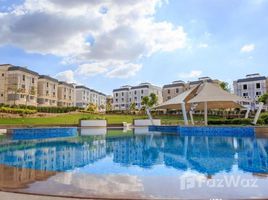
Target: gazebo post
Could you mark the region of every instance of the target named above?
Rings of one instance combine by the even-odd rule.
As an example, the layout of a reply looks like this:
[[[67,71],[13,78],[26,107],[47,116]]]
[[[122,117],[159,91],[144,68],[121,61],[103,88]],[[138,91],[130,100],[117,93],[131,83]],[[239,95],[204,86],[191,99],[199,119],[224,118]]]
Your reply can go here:
[[[187,116],[185,103],[183,103],[185,102],[181,103],[182,113],[183,111],[184,124],[187,125],[188,125],[188,121]]]
[[[208,107],[207,102],[204,102],[204,116],[205,126],[209,125],[208,124]]]

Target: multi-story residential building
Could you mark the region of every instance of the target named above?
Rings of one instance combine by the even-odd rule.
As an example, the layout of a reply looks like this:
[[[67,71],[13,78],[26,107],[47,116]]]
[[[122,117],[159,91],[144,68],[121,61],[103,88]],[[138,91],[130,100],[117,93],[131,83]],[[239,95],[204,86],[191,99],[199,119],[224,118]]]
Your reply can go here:
[[[262,95],[268,92],[267,82],[267,78],[265,76],[261,76],[261,75],[257,73],[255,74],[250,74],[245,76],[247,77],[240,79],[239,79],[233,82],[234,92],[237,95],[242,97],[251,99],[256,100]]]
[[[0,103],[2,103],[12,105],[20,105],[37,106],[37,93],[38,73],[35,72],[23,67],[15,66],[8,64],[4,64],[6,65],[0,65],[0,69],[1,76],[0,80],[1,84],[0,89]]]
[[[42,75],[38,77],[38,98],[37,100],[38,106],[49,106],[54,107],[52,106],[57,106],[58,102],[58,80],[55,79],[48,76]]]
[[[158,104],[162,102],[163,101],[162,96],[162,88],[157,86],[155,86],[149,83],[141,83],[140,85],[131,87],[132,86],[122,86],[121,88],[113,90],[113,108],[116,110],[128,110],[131,104],[133,103],[136,105],[136,109],[141,109],[142,107],[142,101],[143,97],[148,96],[152,93],[156,94],[158,98]]]
[[[75,102],[75,98],[74,85],[64,82],[59,82],[58,87],[58,106],[65,107],[70,107],[74,106]]]
[[[91,90],[88,88],[84,86],[80,85],[81,86],[76,86],[75,91],[75,96],[76,94],[75,100],[76,98],[76,103],[75,103],[77,107],[86,108],[89,103],[91,103]]]
[[[122,86],[121,88],[115,89],[113,91],[113,109],[116,110],[125,110],[129,109],[129,97],[131,94],[130,92],[131,86],[125,85],[127,86]]]
[[[164,102],[170,99],[175,97],[180,94],[186,90],[186,86],[185,82],[181,81],[175,81],[170,84],[164,85],[162,91],[163,100]]]
[[[162,93],[162,88],[151,84],[149,83],[141,83],[141,84],[137,86],[131,87],[131,94],[129,98],[129,103],[135,103],[136,107],[136,109],[141,109],[142,107],[142,101],[143,97],[148,96],[152,93],[156,94],[157,98],[158,96],[158,100],[157,104],[159,104],[163,102]]]
[[[77,107],[86,108],[88,104],[92,103],[96,105],[98,108],[98,109],[102,111],[105,110],[106,104],[106,95],[102,93],[91,89],[84,86],[76,86],[75,90],[76,98],[75,96],[76,102],[77,103],[75,103]]]

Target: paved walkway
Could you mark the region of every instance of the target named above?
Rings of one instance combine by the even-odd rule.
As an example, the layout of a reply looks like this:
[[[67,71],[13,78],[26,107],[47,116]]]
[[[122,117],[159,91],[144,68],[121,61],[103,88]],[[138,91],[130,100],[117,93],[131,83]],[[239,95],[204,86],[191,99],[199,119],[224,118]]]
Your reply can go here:
[[[82,199],[70,198],[65,198],[49,197],[42,196],[32,195],[16,194],[14,193],[0,192],[0,200],[80,200]]]

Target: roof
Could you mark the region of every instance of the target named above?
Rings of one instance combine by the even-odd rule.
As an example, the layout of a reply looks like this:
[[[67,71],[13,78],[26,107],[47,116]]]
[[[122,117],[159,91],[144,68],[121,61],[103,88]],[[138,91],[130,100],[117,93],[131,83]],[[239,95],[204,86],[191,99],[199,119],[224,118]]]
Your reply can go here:
[[[65,85],[65,86],[74,88],[75,87],[71,84],[61,81],[60,80],[59,85]]]
[[[219,87],[219,85],[211,83],[205,82],[206,83],[202,84],[198,90],[196,95],[192,99],[187,102],[189,103],[198,104],[198,109],[196,110],[202,109],[205,107],[203,106],[204,102],[208,102],[208,107],[209,109],[232,108],[237,108],[241,107],[239,103],[240,102],[249,102],[246,99],[236,95],[228,92]]]
[[[153,108],[158,109],[172,109],[181,110],[181,104],[187,102],[187,100],[193,96],[197,90],[199,86],[197,86],[192,88],[188,90],[187,90],[173,98]],[[186,107],[190,108],[190,105],[186,105]]]
[[[240,79],[237,80],[237,83],[248,82],[255,81],[266,80],[266,77],[265,76],[261,76],[259,77],[252,77],[248,78]]]
[[[38,76],[40,75],[36,72],[30,70],[24,67],[14,66],[10,65],[12,66],[8,68],[8,71],[22,71],[26,73],[32,74],[33,75]]]
[[[118,89],[114,89],[113,92],[127,91],[131,90],[129,89],[131,88],[120,88]]]
[[[54,82],[58,82],[58,80],[49,76],[45,75],[41,75],[40,74],[39,79],[46,79]]]
[[[76,89],[80,89],[91,90],[91,89],[85,86],[81,85],[75,87]]]
[[[163,89],[168,88],[176,87],[185,86],[185,84],[183,83],[173,83],[171,84],[167,84],[163,86]]]
[[[212,79],[208,79],[206,80],[201,80],[189,82],[190,85],[194,85],[203,83],[204,82],[211,82],[209,83],[213,82]]]
[[[204,104],[206,101],[208,105],[208,109],[233,108],[238,108],[242,106],[238,103],[241,102],[248,102],[250,101],[246,99],[230,93],[220,88],[218,84],[208,83],[209,82],[205,82],[203,83],[198,85],[189,90],[188,90],[169,100],[155,107],[157,109],[172,109],[181,110],[181,104],[185,102],[186,108],[188,111],[191,107],[191,105],[195,104],[195,109],[198,110],[203,110],[204,108]]]
[[[132,89],[136,89],[149,88],[151,86],[147,85],[140,85],[138,86],[134,86],[130,88]]]

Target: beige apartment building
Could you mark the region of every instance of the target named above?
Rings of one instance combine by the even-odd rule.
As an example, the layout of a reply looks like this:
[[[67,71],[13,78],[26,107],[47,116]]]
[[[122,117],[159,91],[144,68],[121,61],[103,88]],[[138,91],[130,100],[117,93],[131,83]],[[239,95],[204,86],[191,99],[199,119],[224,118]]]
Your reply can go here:
[[[170,84],[164,85],[162,91],[163,100],[164,102],[170,99],[175,97],[180,94],[186,90],[186,86],[185,82],[181,81],[175,81]]]
[[[70,107],[74,106],[75,102],[75,96],[74,85],[64,82],[59,82],[58,87],[58,106],[63,107]]]
[[[58,80],[48,76],[42,75],[38,77],[38,98],[37,100],[38,106],[45,107],[54,107],[58,105]]]
[[[5,65],[0,65],[0,71],[1,75],[0,82],[1,83],[0,90],[0,103],[2,103],[10,105],[20,105],[33,106],[37,106],[37,95],[38,73],[35,72],[27,69],[27,68],[15,66],[8,64],[3,64]]]

